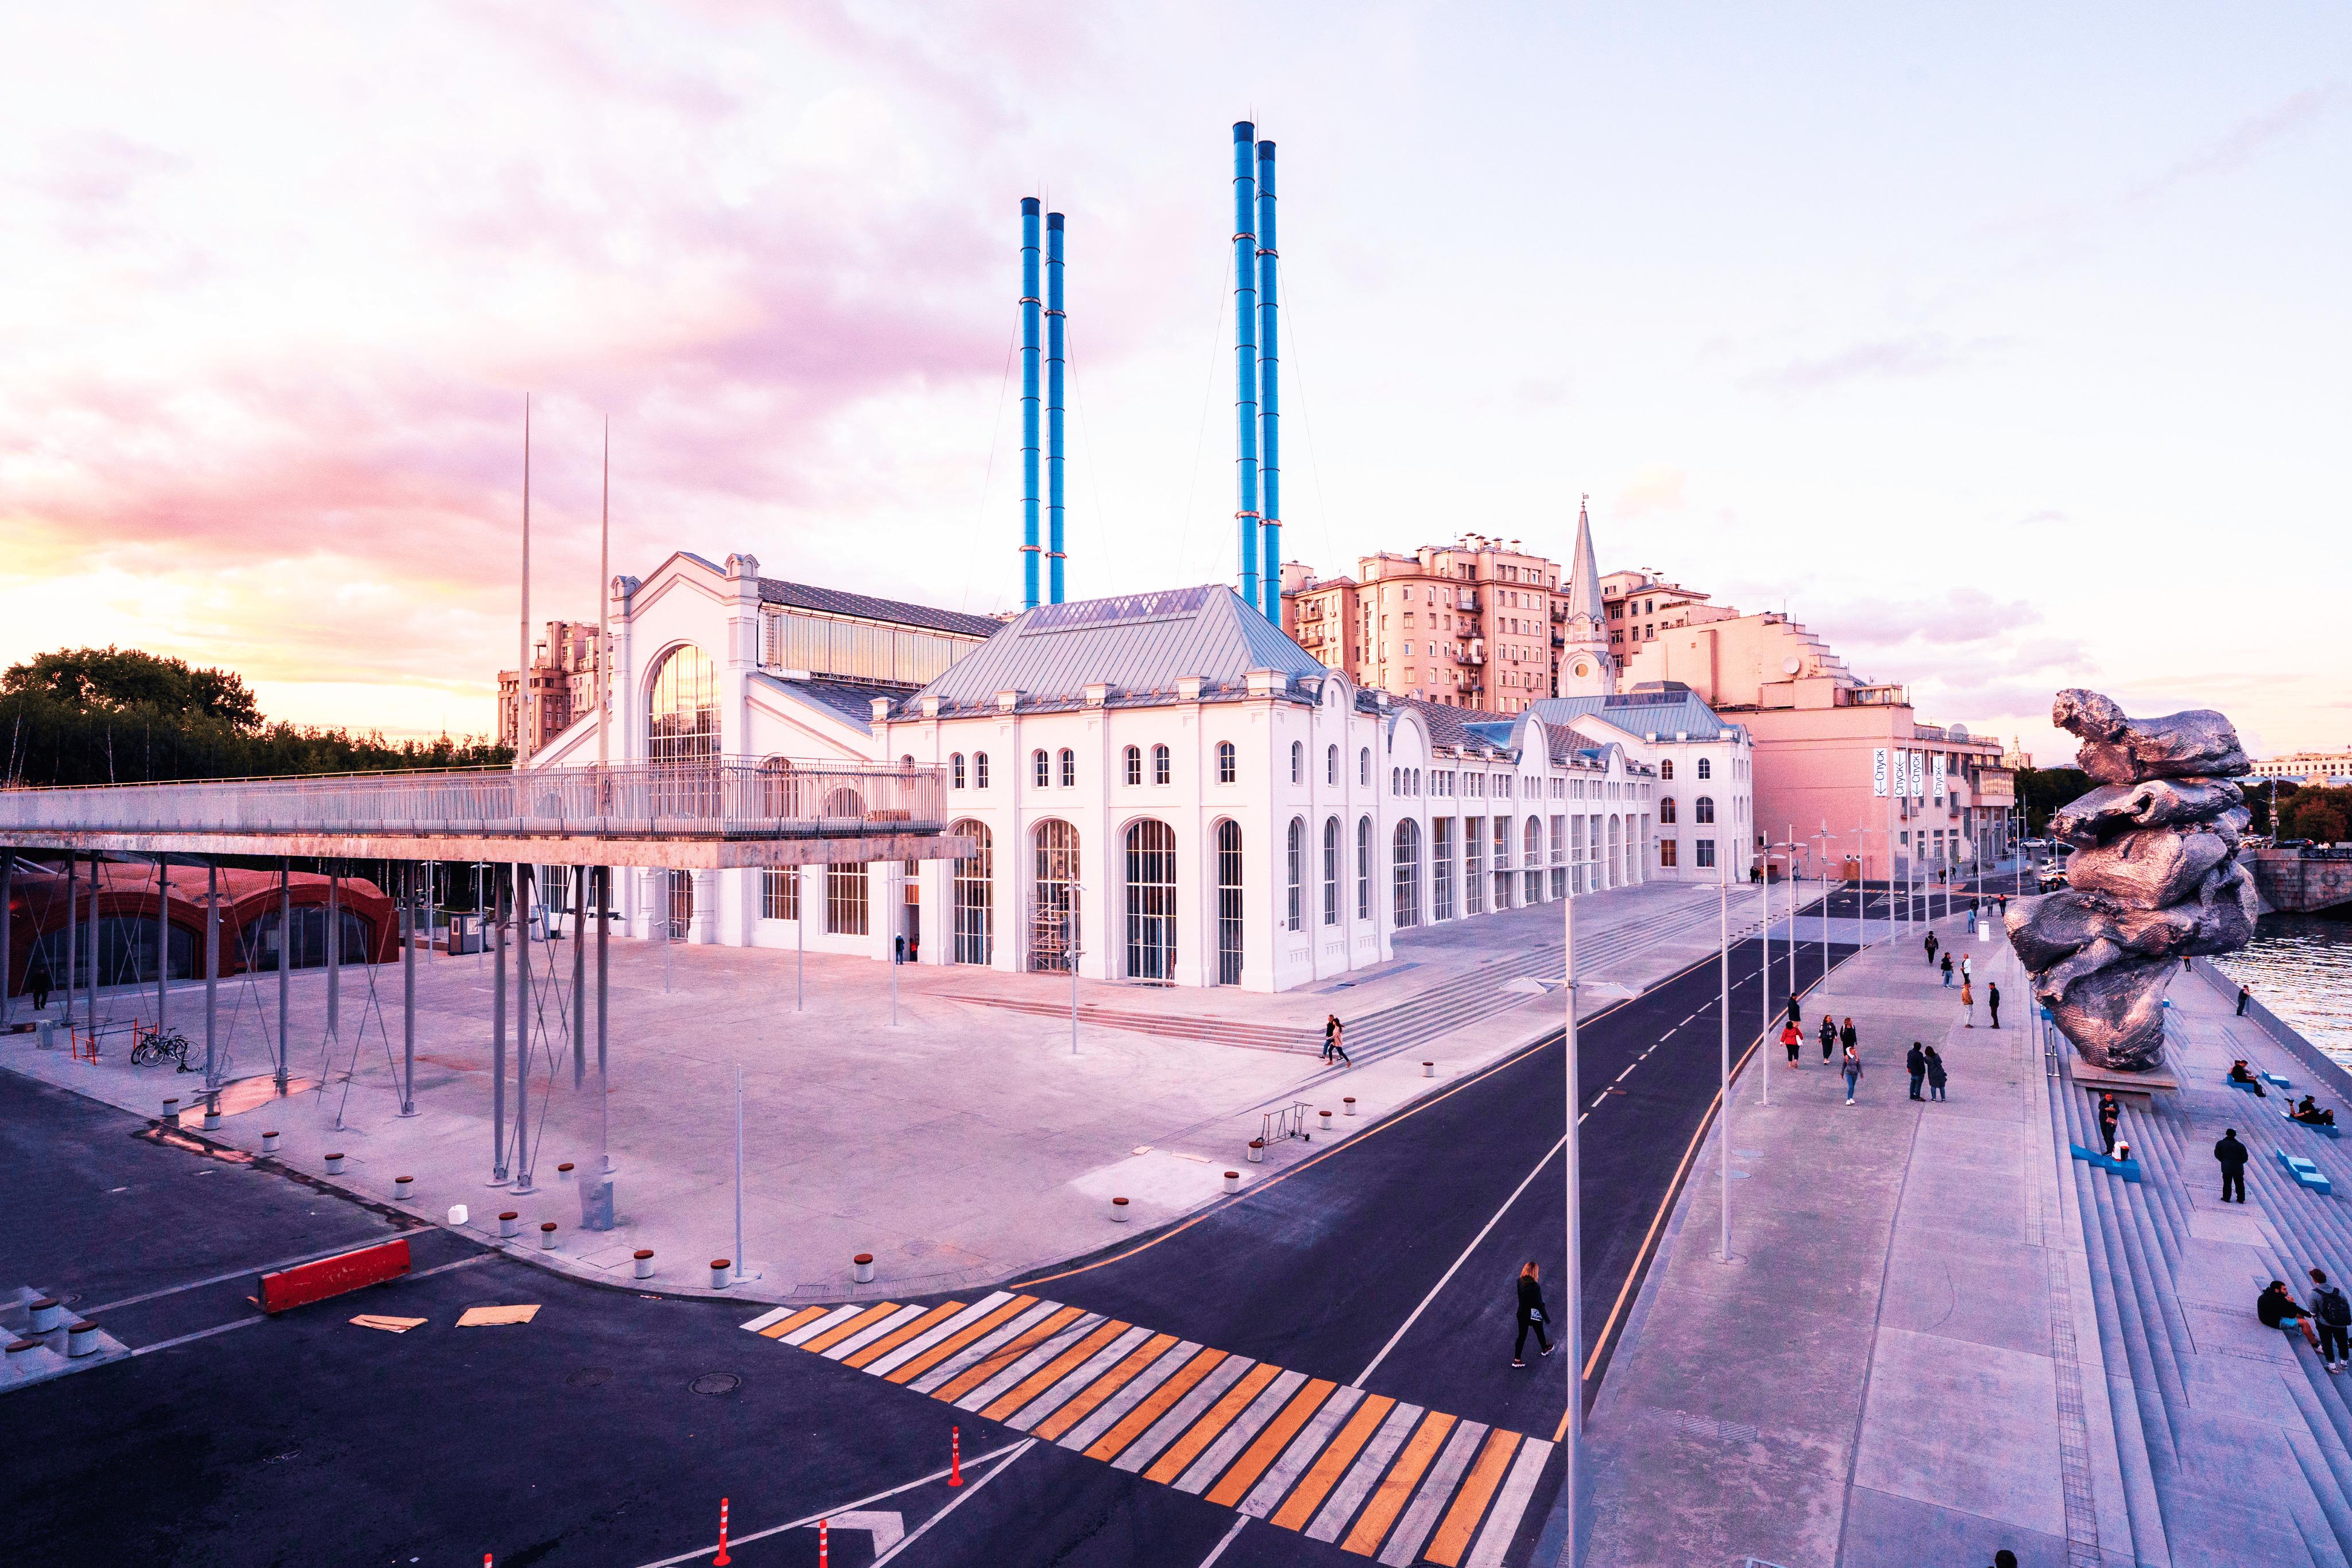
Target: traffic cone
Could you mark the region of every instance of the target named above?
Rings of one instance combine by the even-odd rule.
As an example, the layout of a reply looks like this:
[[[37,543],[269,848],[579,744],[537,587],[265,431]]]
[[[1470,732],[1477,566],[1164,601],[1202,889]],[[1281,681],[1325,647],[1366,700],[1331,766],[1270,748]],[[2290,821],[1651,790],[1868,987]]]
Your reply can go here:
[[[950,1474],[948,1484],[952,1488],[964,1484],[961,1473],[960,1450],[960,1427],[951,1427],[951,1460]]]
[[[720,1507],[719,1531],[718,1552],[713,1560],[714,1568],[722,1568],[732,1561],[728,1550],[728,1527],[729,1503],[727,1499],[722,1498]]]
[[[819,1531],[819,1547],[818,1568],[829,1568],[829,1521],[820,1520]]]

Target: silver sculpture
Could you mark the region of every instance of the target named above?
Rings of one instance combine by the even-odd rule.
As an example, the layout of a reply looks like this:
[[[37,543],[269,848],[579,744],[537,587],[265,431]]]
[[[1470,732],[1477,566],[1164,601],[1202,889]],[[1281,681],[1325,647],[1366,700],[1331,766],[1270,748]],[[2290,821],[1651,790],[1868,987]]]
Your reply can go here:
[[[2181,957],[2232,952],[2251,941],[2259,905],[2252,877],[2236,857],[2250,818],[2233,777],[2250,768],[2232,727],[2221,714],[2201,709],[2153,719],[2130,719],[2113,700],[2084,689],[2068,689],[2053,701],[2053,722],[2083,739],[2076,763],[2099,784],[2052,817],[2051,834],[2074,847],[2064,891],[2012,902],[2005,924],[2039,1000],[2077,1051],[2095,1066],[2120,1071],[2151,1071],[2162,1062],[2164,994]]]

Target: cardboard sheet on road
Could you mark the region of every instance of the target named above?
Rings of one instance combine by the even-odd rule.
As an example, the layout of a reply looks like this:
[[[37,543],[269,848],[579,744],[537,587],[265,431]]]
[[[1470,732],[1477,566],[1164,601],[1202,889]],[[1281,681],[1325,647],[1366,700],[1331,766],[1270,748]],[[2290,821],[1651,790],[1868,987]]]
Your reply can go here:
[[[359,1314],[349,1321],[358,1326],[399,1333],[425,1323],[428,1319],[368,1314]]]
[[[529,1323],[540,1309],[539,1304],[470,1307],[458,1318],[457,1326],[498,1326]]]

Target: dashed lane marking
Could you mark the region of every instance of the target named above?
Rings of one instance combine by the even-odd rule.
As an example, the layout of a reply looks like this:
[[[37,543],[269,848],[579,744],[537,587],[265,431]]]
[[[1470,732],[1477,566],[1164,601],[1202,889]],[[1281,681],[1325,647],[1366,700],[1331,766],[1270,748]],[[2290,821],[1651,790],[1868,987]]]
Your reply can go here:
[[[846,1364],[920,1393],[1135,1475],[1385,1563],[1496,1562],[1517,1531],[1553,1443],[1457,1417],[1084,1312],[1056,1301],[998,1291],[971,1305],[953,1301],[923,1312],[891,1302],[768,1312],[742,1325],[763,1337]],[[1027,1444],[994,1452],[1017,1458]],[[864,1336],[864,1349],[837,1354]]]

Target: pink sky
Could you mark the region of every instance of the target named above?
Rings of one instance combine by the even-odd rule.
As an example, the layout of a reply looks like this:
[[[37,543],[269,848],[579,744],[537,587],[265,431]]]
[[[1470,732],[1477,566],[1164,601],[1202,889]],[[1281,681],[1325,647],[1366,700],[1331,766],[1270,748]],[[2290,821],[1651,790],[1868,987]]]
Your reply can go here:
[[[1983,11],[1930,21],[1834,6],[1760,17],[1389,7],[684,7],[54,8],[16,16],[0,70],[0,232],[13,286],[0,293],[0,662],[64,643],[119,642],[241,669],[276,716],[406,733],[488,728],[491,672],[511,660],[522,395],[536,394],[537,612],[593,615],[597,430],[614,422],[615,570],[643,572],[672,549],[756,552],[767,572],[985,612],[1017,594],[1017,423],[1003,382],[1017,290],[1017,198],[1037,193],[1070,213],[1073,363],[1071,591],[1080,596],[1230,576],[1229,122],[1248,114],[1283,145],[1287,553],[1326,570],[1476,528],[1560,554],[1589,491],[1604,568],[1651,566],[1748,609],[1788,607],[1873,679],[1911,681],[1926,717],[2021,736],[2050,760],[2049,692],[2096,684],[2137,710],[2221,706],[2262,751],[2352,742],[2344,444],[2350,31],[2328,7],[2272,9],[2219,37],[2197,11]]]

